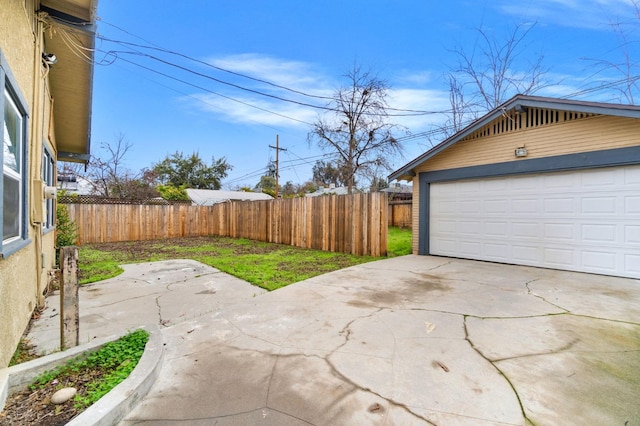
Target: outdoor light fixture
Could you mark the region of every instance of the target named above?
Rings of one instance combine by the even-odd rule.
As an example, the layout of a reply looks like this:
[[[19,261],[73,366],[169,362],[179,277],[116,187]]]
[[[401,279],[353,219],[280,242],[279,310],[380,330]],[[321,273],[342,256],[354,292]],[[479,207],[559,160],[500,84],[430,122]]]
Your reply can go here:
[[[42,59],[45,65],[49,66],[53,65],[57,63],[57,58],[55,54],[51,53],[48,54],[43,52],[42,55]]]
[[[519,147],[515,149],[515,156],[518,157],[526,157],[527,155],[527,149],[523,146],[524,147]]]

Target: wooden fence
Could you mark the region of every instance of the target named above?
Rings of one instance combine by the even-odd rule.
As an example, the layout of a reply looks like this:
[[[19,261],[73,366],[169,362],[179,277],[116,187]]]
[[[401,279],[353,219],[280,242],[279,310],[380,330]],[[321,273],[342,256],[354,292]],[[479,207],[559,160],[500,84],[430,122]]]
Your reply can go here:
[[[412,228],[412,200],[401,200],[397,201],[393,200],[388,202],[388,221],[389,226],[394,226],[404,228]]]
[[[360,255],[382,256],[387,254],[387,225],[388,203],[386,193],[372,193],[337,196],[327,196],[273,200],[220,203],[212,206],[86,204],[66,204],[70,217],[78,226],[79,244],[88,243],[129,241],[198,236],[220,236],[249,239],[309,248]]]

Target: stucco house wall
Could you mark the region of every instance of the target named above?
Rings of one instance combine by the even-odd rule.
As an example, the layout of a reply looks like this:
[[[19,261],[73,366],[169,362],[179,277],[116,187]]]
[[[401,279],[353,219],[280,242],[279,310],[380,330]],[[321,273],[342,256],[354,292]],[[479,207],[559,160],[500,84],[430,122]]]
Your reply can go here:
[[[55,165],[60,152],[54,120],[61,110],[54,101],[56,91],[51,79],[51,68],[44,63],[42,56],[52,42],[46,31],[59,7],[66,8],[64,14],[77,8],[95,12],[95,0],[3,0],[0,9],[0,123],[0,134],[3,140],[3,150],[0,154],[0,169],[5,179],[16,154],[9,150],[15,148],[8,139],[5,114],[12,102],[16,104],[22,118],[23,161],[20,176],[20,198],[23,209],[20,215],[21,231],[19,236],[0,234],[0,368],[7,365],[37,306],[44,303],[44,294],[55,266],[54,202],[45,200],[44,187],[55,183]],[[58,68],[56,76],[59,80],[73,80],[74,85],[90,95],[91,77],[75,79],[75,69],[67,61],[63,67]],[[83,113],[65,117],[69,127],[84,124],[88,129],[89,103],[84,103],[79,110]],[[0,185],[0,219],[12,209],[14,192],[7,191],[9,203],[2,195],[7,187],[5,183]],[[83,137],[75,139],[80,150],[88,149],[88,132]],[[57,91],[59,104],[65,104],[64,92]],[[85,64],[85,68],[94,66]]]
[[[36,97],[36,86],[44,83],[37,74],[36,66],[40,67],[40,50],[43,37],[36,37],[33,31],[35,15],[26,10],[24,1],[16,0],[3,1],[3,6],[0,10],[0,44],[0,53],[3,57],[4,72],[10,72],[17,85],[22,97],[26,102],[29,116],[28,155],[33,156],[35,152],[42,152],[42,134],[37,134],[39,126],[35,125],[35,112],[42,107],[41,97]],[[38,275],[36,247],[34,241],[39,231],[40,224],[35,224],[29,221],[27,227],[28,238],[32,242],[0,261],[0,342],[0,367],[7,365],[17,342],[28,323],[31,313],[36,306],[38,290]],[[33,175],[40,170],[38,159],[32,165],[30,160],[27,175],[31,181],[37,176]],[[53,247],[42,248],[47,252],[51,252]]]

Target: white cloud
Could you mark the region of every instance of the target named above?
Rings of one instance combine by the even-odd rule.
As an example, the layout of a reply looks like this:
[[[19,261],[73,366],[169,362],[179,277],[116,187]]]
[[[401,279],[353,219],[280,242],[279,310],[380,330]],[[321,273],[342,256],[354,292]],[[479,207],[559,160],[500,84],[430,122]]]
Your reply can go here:
[[[521,19],[534,20],[542,24],[550,24],[567,27],[600,30],[610,30],[610,24],[620,19],[625,20],[635,15],[632,0],[539,0],[534,3],[528,2],[522,2],[502,1],[497,4],[497,8],[506,14],[515,16]]]
[[[322,110],[314,107],[325,107],[329,100],[322,97],[330,97],[334,89],[330,79],[321,74],[312,63],[284,59],[266,55],[254,54],[239,54],[216,58],[210,58],[207,62],[215,66],[241,75],[223,73],[218,79],[231,83],[216,88],[215,93],[202,93],[190,96],[200,101],[197,105],[203,110],[215,113],[219,119],[239,124],[275,126],[298,128],[308,126]]]
[[[326,106],[329,100],[304,95],[260,82],[231,76],[226,78],[241,86],[267,95],[224,86],[216,90],[220,95],[205,93],[191,95],[190,100],[197,99],[199,108],[214,114],[219,120],[241,125],[258,125],[306,131],[323,110],[306,105]],[[391,87],[388,98],[390,121],[405,127],[413,133],[422,132],[445,122],[448,117],[446,113],[450,108],[448,91],[439,87],[439,81],[431,81],[432,74],[428,69],[411,72],[403,70],[397,72],[389,82]],[[217,66],[316,96],[331,97],[340,82],[325,75],[311,63],[255,54],[239,54],[211,60]],[[598,86],[593,82],[586,84],[594,76],[549,74],[546,79],[560,83],[537,91],[536,96],[564,97],[582,93],[586,88]],[[603,100],[604,93],[588,89],[584,95],[579,95],[577,99]],[[566,7],[575,7],[575,2],[567,0],[546,0],[546,3],[560,4]],[[415,114],[410,110],[434,112],[431,114]],[[294,102],[288,102],[282,99],[288,99]]]
[[[233,96],[227,98],[208,93],[191,95],[200,101],[200,107],[206,111],[215,113],[221,120],[239,124],[277,126],[286,127],[297,127],[306,126],[315,119],[316,113],[313,109],[275,100],[271,101],[257,97]]]
[[[326,75],[322,74],[314,64],[255,54],[239,54],[208,60],[215,66],[302,92],[313,96],[307,96],[257,81],[245,78],[225,77],[225,80],[233,79],[234,84],[270,95],[266,96],[233,88],[224,88],[217,90],[222,96],[211,93],[194,94],[190,97],[199,100],[198,106],[206,111],[215,113],[221,120],[239,124],[277,126],[293,128],[302,128],[315,121],[319,113],[323,113],[322,109],[301,105],[299,103],[314,105],[322,107],[326,106],[329,100],[317,97],[331,97],[340,83]],[[392,88],[396,82],[403,85],[403,88],[389,90],[389,106],[400,110],[441,111],[448,108],[448,96],[444,91],[424,89],[433,75],[428,71],[410,73],[402,70],[391,83]],[[390,117],[393,122],[404,126],[415,132],[443,119],[442,114],[415,115]],[[412,114],[410,112],[390,111],[394,115]],[[277,98],[289,99],[295,102],[287,102]]]
[[[393,122],[406,127],[413,132],[424,130],[434,124],[442,122],[445,118],[442,112],[450,109],[447,92],[439,90],[422,89],[414,88],[390,89],[388,103],[393,108],[403,110],[409,110],[433,112],[433,114],[398,116],[390,117]],[[411,114],[411,112],[396,111],[390,110],[389,114]]]
[[[324,95],[327,93],[320,88],[324,86],[328,83],[326,78],[315,70],[316,67],[312,64],[299,61],[288,60],[260,54],[248,53],[244,54],[239,54],[218,58],[209,59],[209,63],[215,66],[276,84],[314,95]],[[251,80],[243,80],[248,84]]]
[[[398,84],[424,85],[433,82],[433,73],[429,71],[423,70],[418,72],[412,71],[407,71],[399,72],[395,79]]]

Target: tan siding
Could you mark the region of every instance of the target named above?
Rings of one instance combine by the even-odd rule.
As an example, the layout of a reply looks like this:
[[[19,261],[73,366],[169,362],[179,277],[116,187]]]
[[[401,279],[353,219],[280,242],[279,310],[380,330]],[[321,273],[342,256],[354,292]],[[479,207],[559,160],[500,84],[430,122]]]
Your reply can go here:
[[[630,118],[603,116],[595,116],[574,121],[554,124],[530,129],[516,131],[499,135],[461,141],[416,168],[416,172],[447,169],[504,162],[517,160],[513,153],[516,147],[526,146],[528,153],[526,159],[539,158],[558,155],[634,146],[640,145],[640,120]]]
[[[552,156],[635,146],[640,146],[640,120],[629,118],[597,115],[585,118],[581,118],[510,131],[493,135],[493,124],[506,122],[502,117],[472,135],[467,139],[458,142],[448,149],[435,156],[416,168],[415,173],[513,161],[518,160],[513,153],[516,148],[524,146],[528,152],[526,159],[542,158]],[[413,179],[413,252],[417,254],[419,245],[419,193],[419,179],[416,175]]]

